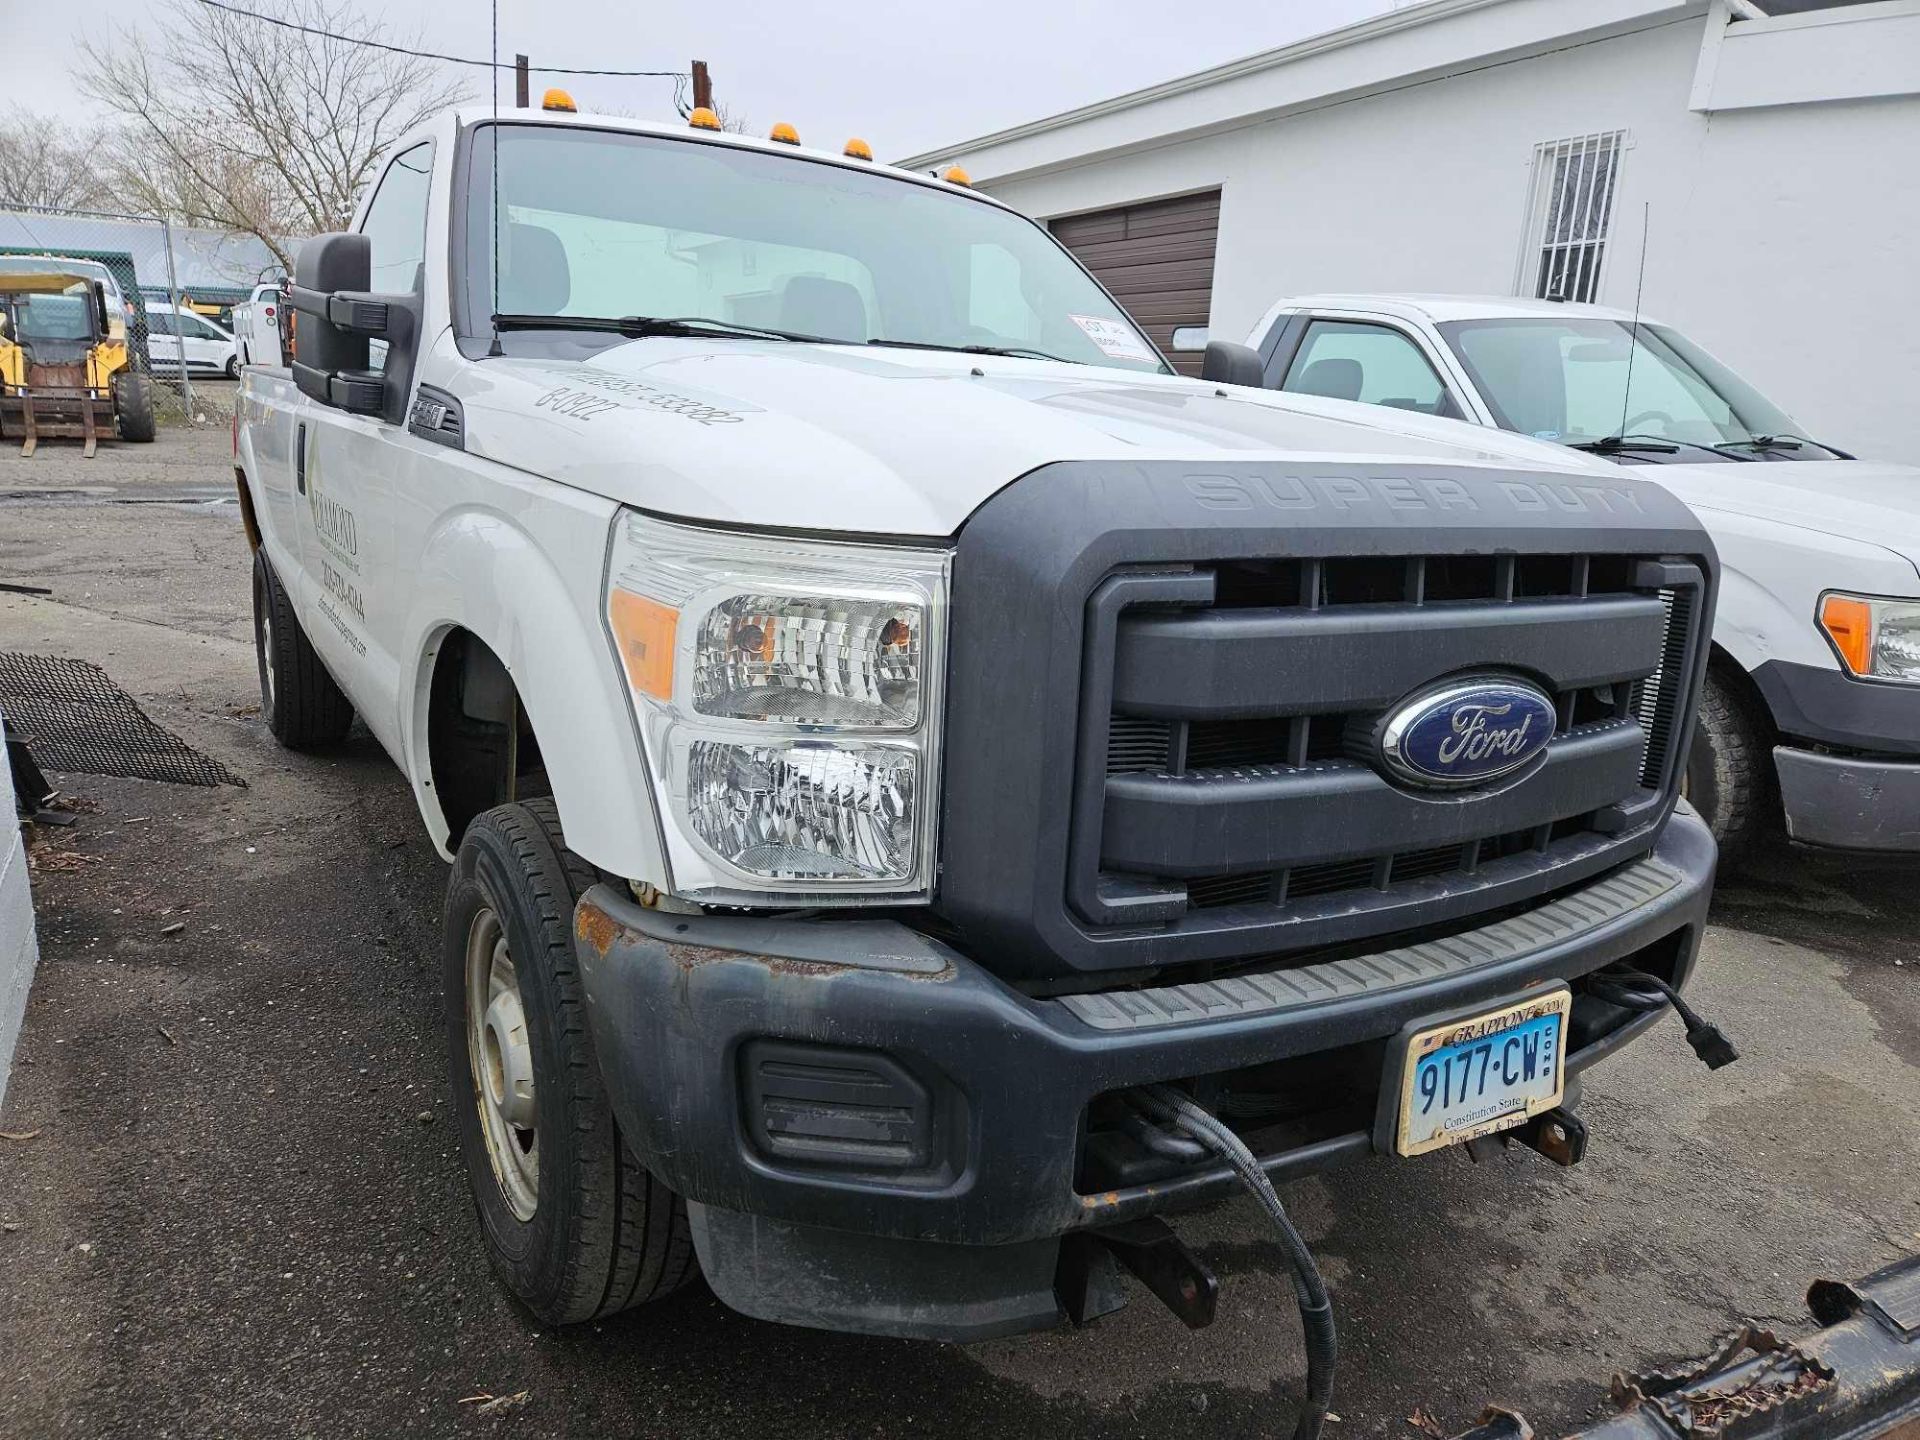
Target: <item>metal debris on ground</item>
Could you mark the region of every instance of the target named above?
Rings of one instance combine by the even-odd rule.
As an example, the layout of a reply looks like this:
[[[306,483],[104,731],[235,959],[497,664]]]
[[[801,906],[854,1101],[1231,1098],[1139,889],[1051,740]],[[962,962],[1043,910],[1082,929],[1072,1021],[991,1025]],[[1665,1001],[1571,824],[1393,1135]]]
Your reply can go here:
[[[240,777],[152,721],[98,666],[74,659],[0,651],[0,711],[7,715],[9,725],[30,738],[41,765],[58,772],[78,772],[202,786],[245,785]]]
[[[1808,1308],[1822,1328],[1798,1342],[1784,1341],[1771,1331],[1748,1322],[1699,1360],[1664,1370],[1614,1376],[1612,1394],[1621,1411],[1567,1440],[1879,1440],[1920,1440],[1920,1255],[1913,1255],[1854,1282],[1817,1281],[1808,1292]],[[1455,1440],[1524,1440],[1525,1421],[1510,1412],[1490,1409],[1479,1424]]]
[[[1643,1405],[1654,1407],[1678,1432],[1699,1435],[1724,1434],[1739,1421],[1759,1416],[1798,1397],[1831,1385],[1834,1372],[1770,1331],[1748,1324],[1727,1335],[1711,1353],[1699,1360],[1663,1370],[1615,1375],[1611,1388],[1613,1400],[1624,1411]]]

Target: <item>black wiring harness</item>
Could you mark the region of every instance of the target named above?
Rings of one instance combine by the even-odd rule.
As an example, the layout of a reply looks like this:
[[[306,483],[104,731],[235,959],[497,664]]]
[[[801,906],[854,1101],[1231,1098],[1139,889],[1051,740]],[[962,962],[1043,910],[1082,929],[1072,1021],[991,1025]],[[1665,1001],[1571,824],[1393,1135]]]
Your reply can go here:
[[[1288,1258],[1302,1321],[1307,1360],[1306,1399],[1293,1433],[1293,1440],[1317,1440],[1321,1433],[1331,1399],[1338,1344],[1330,1297],[1310,1251],[1293,1225],[1262,1166],[1238,1135],[1186,1094],[1168,1085],[1149,1085],[1128,1092],[1128,1097],[1150,1119],[1172,1127],[1225,1161],[1274,1222]]]
[[[1655,976],[1629,968],[1615,966],[1594,973],[1587,978],[1587,991],[1597,999],[1629,1010],[1652,1013],[1671,1005],[1685,1026],[1687,1041],[1698,1057],[1711,1069],[1720,1068],[1738,1059],[1738,1051],[1718,1027],[1702,1019],[1669,983]]]

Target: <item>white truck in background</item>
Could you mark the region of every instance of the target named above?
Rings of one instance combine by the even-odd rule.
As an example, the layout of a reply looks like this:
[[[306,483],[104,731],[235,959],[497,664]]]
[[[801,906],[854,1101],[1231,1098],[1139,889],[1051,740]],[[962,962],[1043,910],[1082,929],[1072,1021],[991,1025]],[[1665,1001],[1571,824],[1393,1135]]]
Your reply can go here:
[[[1724,569],[1705,696],[1687,771],[1686,792],[1730,857],[1781,825],[1792,839],[1848,849],[1920,852],[1920,467],[1856,459],[1833,444],[1846,436],[1810,437],[1789,415],[1688,338],[1658,319],[1587,304],[1466,295],[1332,294],[1291,297],[1275,303],[1246,339],[1258,362],[1249,379],[1278,390],[1461,419],[1570,446],[1655,481],[1686,501],[1711,532]],[[1886,403],[1909,403],[1893,376]]]
[[[1184,379],[1044,228],[962,185],[773,139],[565,113],[441,115],[398,144],[347,233],[309,240],[297,259],[290,368],[247,367],[236,408],[235,462],[251,559],[264,716],[297,749],[338,743],[357,715],[399,766],[450,875],[442,925],[447,1060],[461,1153],[495,1271],[546,1322],[584,1321],[663,1295],[695,1272],[743,1313],[807,1325],[958,1341],[1092,1317],[1121,1302],[1114,1264],[1142,1267],[1191,1324],[1211,1318],[1212,1276],[1159,1225],[1158,1212],[1343,1161],[1517,1138],[1564,1164],[1584,1151],[1578,1076],[1646,1030],[1691,978],[1714,872],[1713,839],[1677,792],[1703,672],[1717,566],[1704,530],[1669,493],[1521,436]],[[1732,1049],[1682,1004],[1690,1044],[1712,1066]]]
[[[284,280],[256,283],[248,300],[232,308],[232,325],[239,365],[284,366],[280,313],[283,303]]]

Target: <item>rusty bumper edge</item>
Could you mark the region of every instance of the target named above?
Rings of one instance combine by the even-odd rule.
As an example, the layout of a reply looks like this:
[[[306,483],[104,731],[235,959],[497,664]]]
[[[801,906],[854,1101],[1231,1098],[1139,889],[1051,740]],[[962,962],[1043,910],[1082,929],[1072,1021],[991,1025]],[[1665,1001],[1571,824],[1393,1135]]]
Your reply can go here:
[[[1852,1283],[1817,1280],[1808,1292],[1808,1306],[1822,1328],[1800,1341],[1789,1341],[1750,1323],[1729,1334],[1699,1361],[1641,1374],[1616,1374],[1611,1391],[1620,1413],[1568,1438],[1572,1440],[1732,1440],[1920,1440],[1920,1256],[1916,1254]],[[1521,1440],[1532,1431],[1518,1415],[1489,1407],[1479,1423],[1456,1440]]]

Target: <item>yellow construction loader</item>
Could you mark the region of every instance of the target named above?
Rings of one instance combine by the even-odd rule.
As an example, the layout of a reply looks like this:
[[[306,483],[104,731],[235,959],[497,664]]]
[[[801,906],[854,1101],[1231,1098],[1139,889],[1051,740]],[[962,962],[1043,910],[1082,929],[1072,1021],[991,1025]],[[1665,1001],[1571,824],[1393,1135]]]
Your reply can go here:
[[[103,285],[84,274],[9,265],[0,257],[0,436],[23,438],[22,455],[32,456],[41,437],[60,435],[84,439],[84,455],[92,457],[101,433],[141,443],[155,438],[152,380],[130,367],[124,319],[111,314]]]

